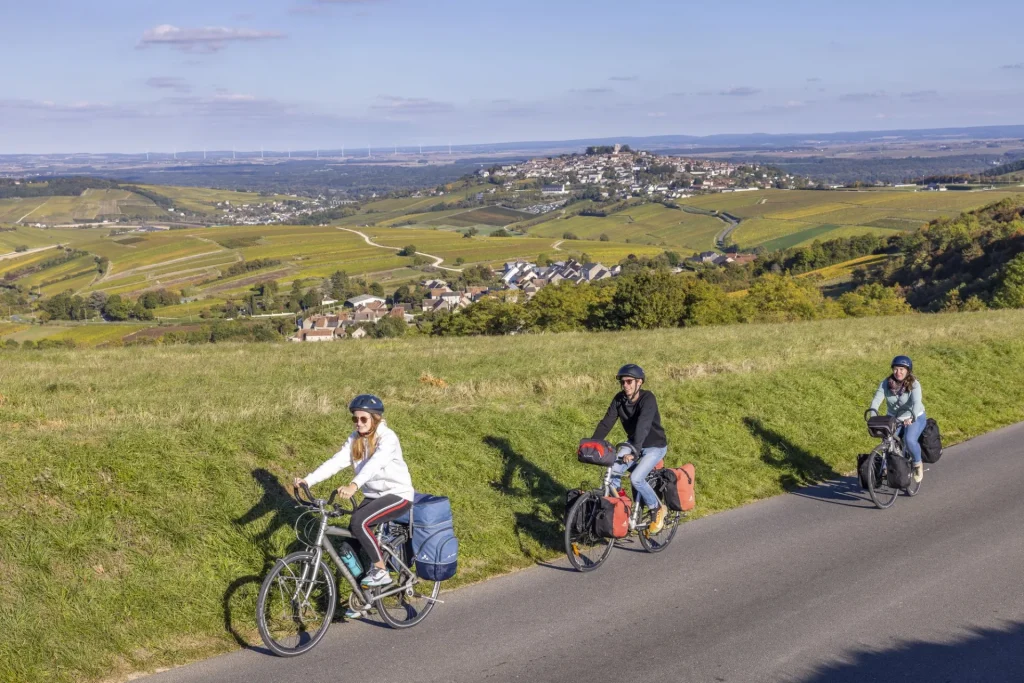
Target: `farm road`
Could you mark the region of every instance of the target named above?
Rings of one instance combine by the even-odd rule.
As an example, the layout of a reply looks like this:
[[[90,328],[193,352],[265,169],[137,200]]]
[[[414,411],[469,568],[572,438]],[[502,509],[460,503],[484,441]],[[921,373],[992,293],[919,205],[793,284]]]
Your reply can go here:
[[[634,542],[614,550],[606,565],[587,575],[568,571],[563,560],[442,594],[444,601],[423,624],[402,632],[366,623],[336,623],[314,651],[293,659],[274,658],[257,649],[237,652],[146,678],[149,683],[289,683],[310,683],[362,678],[395,683],[410,681],[619,681],[624,677],[649,681],[837,683],[872,681],[995,683],[1024,681],[1024,594],[1020,582],[1024,558],[1024,446],[1024,422],[948,449],[941,462],[930,466],[918,497],[901,496],[891,510],[875,510],[851,476],[683,524],[672,545],[659,555],[645,555]],[[786,462],[778,476],[814,456],[783,440]],[[464,530],[473,523],[469,517],[458,522]]]
[[[0,260],[5,260],[17,258],[54,248],[55,248],[59,245],[50,245],[48,246],[38,247],[19,252],[11,252],[3,254],[0,254]]]
[[[343,227],[336,228],[338,229],[354,233],[362,237],[367,244],[380,248],[396,251],[401,251],[401,248],[391,247],[373,242],[369,236],[357,230]],[[454,268],[442,266],[444,259],[434,255],[417,251],[416,254],[422,256],[433,259],[435,261],[432,265],[440,269],[455,272],[462,272],[463,268]]]

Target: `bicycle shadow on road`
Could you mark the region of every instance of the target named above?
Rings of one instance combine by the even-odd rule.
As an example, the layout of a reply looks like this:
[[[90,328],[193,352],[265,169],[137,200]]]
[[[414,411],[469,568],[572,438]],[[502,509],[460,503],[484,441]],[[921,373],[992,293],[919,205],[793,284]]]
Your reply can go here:
[[[533,507],[530,513],[515,512],[516,529],[522,551],[529,556],[533,555],[528,545],[523,543],[522,536],[527,535],[547,550],[563,550],[563,529],[561,519],[564,513],[565,500],[568,489],[543,470],[515,451],[505,437],[485,436],[483,441],[485,445],[498,451],[502,458],[504,470],[500,481],[492,482],[492,487],[504,494],[529,501]],[[526,488],[517,485],[517,475]],[[537,561],[543,558],[533,557]]]
[[[241,647],[271,654],[255,643],[260,642],[255,628],[255,602],[259,587],[265,575],[281,553],[271,545],[271,539],[280,528],[293,526],[301,512],[297,510],[290,491],[283,486],[274,474],[263,468],[252,470],[252,477],[263,490],[263,495],[253,507],[233,522],[263,554],[263,562],[260,573],[237,578],[226,589],[222,601],[225,629]],[[268,515],[269,519],[251,535],[245,528]],[[289,546],[284,554],[300,549],[301,545],[296,538]],[[246,614],[246,619],[239,624],[235,614],[240,611]]]
[[[758,418],[746,417],[742,421],[754,438],[761,443],[761,460],[779,471],[779,483],[786,491],[811,485],[826,480],[842,476],[820,457],[793,443],[786,437],[767,427]]]
[[[836,504],[858,507],[871,507],[870,501],[861,492],[859,482],[856,477],[844,477],[820,457],[795,444],[786,437],[767,427],[758,418],[744,417],[743,422],[752,435],[761,444],[761,460],[779,471],[779,485],[794,495]]]
[[[1024,679],[1024,622],[1010,622],[1005,627],[973,628],[953,643],[942,643],[919,641],[905,641],[888,650],[862,650],[844,653],[842,661],[820,665],[811,674],[799,679],[799,683],[860,683],[864,681],[900,680],[909,683],[930,683],[934,681],[973,681],[991,683],[1018,682]]]

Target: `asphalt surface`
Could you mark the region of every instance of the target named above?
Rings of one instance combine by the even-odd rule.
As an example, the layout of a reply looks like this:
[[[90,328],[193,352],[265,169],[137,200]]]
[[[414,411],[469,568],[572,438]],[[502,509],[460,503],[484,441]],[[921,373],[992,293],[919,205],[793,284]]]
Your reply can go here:
[[[276,683],[363,680],[382,682],[500,681],[833,682],[839,681],[1024,682],[1024,422],[948,449],[939,463],[930,466],[918,497],[901,496],[890,510],[875,510],[852,477],[805,489],[682,525],[672,545],[660,555],[645,555],[636,544],[615,549],[606,564],[589,575],[543,565],[446,594],[428,619],[413,629],[397,631],[367,623],[336,623],[313,652],[285,660],[252,648],[152,676],[147,683],[225,682]]]

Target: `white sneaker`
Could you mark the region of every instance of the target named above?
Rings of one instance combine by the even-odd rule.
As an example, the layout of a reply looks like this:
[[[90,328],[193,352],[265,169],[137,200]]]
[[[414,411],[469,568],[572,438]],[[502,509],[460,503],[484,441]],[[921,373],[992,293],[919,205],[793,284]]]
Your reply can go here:
[[[920,483],[923,479],[923,464],[919,463],[914,465],[913,470],[913,481],[916,483]]]
[[[365,587],[377,587],[389,585],[393,581],[389,573],[384,569],[375,567],[361,580],[361,585]]]

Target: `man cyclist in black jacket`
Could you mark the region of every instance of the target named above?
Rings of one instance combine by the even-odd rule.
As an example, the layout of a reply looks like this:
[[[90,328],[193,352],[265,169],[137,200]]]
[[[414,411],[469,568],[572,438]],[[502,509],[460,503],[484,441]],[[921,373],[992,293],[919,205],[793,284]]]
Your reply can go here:
[[[630,479],[636,495],[641,498],[655,517],[648,529],[651,534],[656,534],[662,529],[667,510],[659,501],[653,489],[646,481],[646,477],[664,457],[667,451],[667,441],[661,424],[660,415],[654,394],[641,388],[645,380],[645,374],[638,365],[628,364],[620,368],[616,376],[622,389],[612,400],[604,418],[598,424],[593,435],[593,439],[604,439],[615,425],[616,420],[620,420],[626,433],[630,448],[624,448],[620,453],[622,462],[616,463],[612,468],[612,486],[619,489],[622,475],[632,466]],[[637,453],[640,459],[633,465]]]

